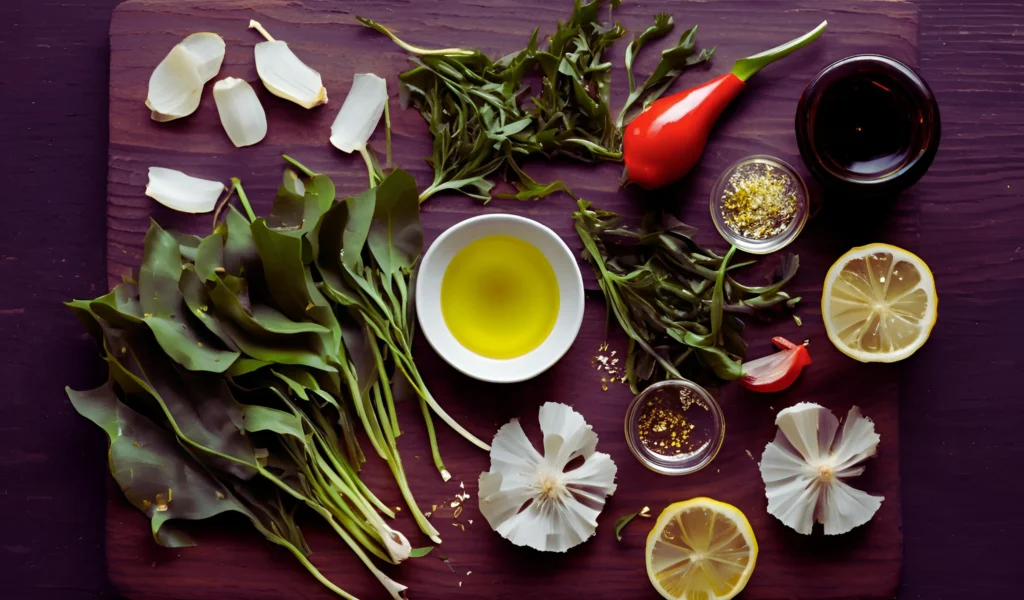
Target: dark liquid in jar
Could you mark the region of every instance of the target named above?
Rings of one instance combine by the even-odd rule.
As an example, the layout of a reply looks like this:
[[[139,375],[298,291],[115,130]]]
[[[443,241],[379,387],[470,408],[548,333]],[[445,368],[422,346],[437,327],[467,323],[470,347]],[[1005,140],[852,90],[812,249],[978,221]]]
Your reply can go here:
[[[805,163],[817,179],[834,191],[873,196],[899,192],[918,180],[930,166],[938,147],[941,130],[938,107],[928,85],[911,69],[893,58],[877,55],[855,55],[835,62],[818,73],[807,86],[798,105],[796,117],[797,140]]]
[[[870,177],[882,175],[898,170],[911,158],[911,149],[920,144],[915,133],[914,120],[918,112],[905,93],[897,83],[880,74],[860,73],[839,81],[824,91],[821,98],[813,134],[815,146],[821,157],[832,169]]]

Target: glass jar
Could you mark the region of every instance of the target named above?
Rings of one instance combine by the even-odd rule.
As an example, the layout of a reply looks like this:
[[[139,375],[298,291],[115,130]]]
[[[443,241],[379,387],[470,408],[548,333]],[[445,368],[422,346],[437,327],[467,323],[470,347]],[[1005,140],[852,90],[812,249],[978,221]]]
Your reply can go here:
[[[710,200],[710,210],[713,223],[724,239],[739,249],[752,254],[766,254],[779,250],[794,241],[807,223],[809,212],[809,197],[807,188],[802,178],[792,166],[777,158],[765,155],[754,155],[739,160],[723,172],[712,189]],[[727,204],[730,197],[737,192],[735,187],[751,180],[750,175],[760,175],[763,182],[765,172],[778,182],[786,182],[783,192],[792,199],[792,211],[782,225],[772,230],[769,235],[746,236],[744,230],[733,225],[734,221],[727,215]]]
[[[649,386],[634,398],[626,412],[625,423],[625,436],[630,450],[642,464],[653,471],[667,475],[683,475],[693,473],[705,467],[715,458],[723,443],[725,431],[724,416],[717,402],[703,387],[687,380],[667,380]]]
[[[879,55],[855,55],[835,62],[818,73],[806,87],[799,102],[795,120],[797,139],[802,158],[815,178],[829,189],[861,195],[895,195],[919,180],[929,167],[938,149],[941,128],[938,105],[928,85],[914,70],[896,59]]]

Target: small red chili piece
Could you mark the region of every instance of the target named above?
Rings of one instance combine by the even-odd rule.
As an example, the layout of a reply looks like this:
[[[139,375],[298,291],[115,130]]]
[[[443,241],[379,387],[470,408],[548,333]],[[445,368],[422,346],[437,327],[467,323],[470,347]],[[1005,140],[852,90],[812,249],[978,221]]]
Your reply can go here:
[[[827,25],[827,20],[807,34],[770,50],[737,61],[731,72],[691,89],[657,100],[627,125],[623,139],[623,154],[628,180],[646,189],[653,189],[665,186],[685,176],[698,162],[712,128],[723,111],[744,88],[746,80],[765,66],[812,42],[819,37]]]
[[[791,386],[799,376],[804,367],[812,363],[809,353],[804,345],[798,345],[780,337],[775,337],[772,341],[781,351],[743,364],[744,375],[738,380],[747,389],[758,392],[776,392],[784,390]]]

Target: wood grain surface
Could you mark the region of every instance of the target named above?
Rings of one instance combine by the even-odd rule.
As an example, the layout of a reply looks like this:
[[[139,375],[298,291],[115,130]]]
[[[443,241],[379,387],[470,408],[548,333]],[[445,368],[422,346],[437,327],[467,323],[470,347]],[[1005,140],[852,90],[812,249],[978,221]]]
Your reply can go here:
[[[1013,475],[1024,468],[1024,446],[1020,442],[1024,411],[1019,401],[1020,340],[1024,334],[1021,233],[1024,205],[1024,10],[1016,0],[920,0],[921,70],[940,101],[944,139],[934,166],[916,187],[917,233],[912,247],[934,268],[943,309],[930,343],[903,365],[899,424],[905,559],[900,597],[916,599],[1011,598],[1019,595],[1019,540],[1024,531],[1024,487]],[[8,168],[4,208],[6,231],[0,238],[0,358],[0,376],[6,384],[0,415],[0,597],[21,600],[117,598],[106,577],[104,553],[106,497],[105,436],[73,411],[63,391],[64,384],[86,389],[101,382],[103,367],[79,324],[60,303],[71,297],[93,297],[106,287],[104,248],[110,11],[120,0],[7,0],[0,4],[0,65],[12,82],[0,98],[1,146]],[[789,4],[749,0],[752,12]],[[139,531],[138,515],[130,514],[125,528]],[[273,554],[281,568],[291,568],[291,557]]]
[[[803,262],[793,292],[803,297],[801,329],[791,320],[747,331],[753,357],[769,352],[771,334],[810,340],[815,366],[787,393],[762,397],[728,385],[718,395],[726,413],[727,441],[710,469],[678,480],[648,472],[630,456],[622,434],[623,414],[632,395],[624,385],[602,391],[601,374],[590,364],[606,334],[601,294],[592,292],[582,333],[567,356],[551,371],[523,385],[495,386],[473,381],[444,364],[421,340],[415,351],[431,390],[455,418],[486,439],[505,421],[518,415],[534,431],[538,406],[547,400],[571,403],[588,419],[619,466],[619,489],[602,515],[598,538],[564,555],[544,555],[515,547],[491,532],[476,507],[477,475],[487,469],[488,457],[443,429],[441,451],[455,479],[444,485],[430,465],[424,430],[414,404],[405,406],[400,447],[410,466],[410,483],[424,510],[438,505],[433,517],[446,542],[431,556],[388,570],[418,598],[513,598],[543,587],[550,598],[655,596],[644,573],[643,546],[651,522],[638,521],[618,544],[611,529],[615,517],[649,504],[655,513],[672,502],[704,494],[736,505],[748,515],[760,540],[760,557],[745,598],[887,598],[896,591],[901,561],[898,441],[898,367],[857,365],[827,343],[819,314],[820,288],[826,269],[850,246],[877,240],[913,246],[918,199],[912,192],[867,222],[850,227],[847,212],[825,205],[793,247]],[[367,185],[359,159],[341,154],[327,144],[328,130],[355,71],[386,75],[394,98],[397,72],[407,67],[406,55],[385,38],[354,23],[354,13],[380,21],[414,44],[474,47],[498,57],[522,46],[534,26],[549,27],[569,14],[571,3],[499,0],[490,2],[350,2],[340,9],[335,4],[270,0],[219,3],[215,11],[197,1],[131,0],[117,8],[111,24],[110,143],[108,191],[108,274],[112,284],[140,262],[142,239],[152,217],[165,226],[198,233],[210,231],[210,217],[175,214],[142,195],[148,166],[166,166],[215,181],[240,176],[259,213],[267,210],[280,179],[281,152],[333,176],[341,192],[355,193]],[[827,17],[831,25],[821,42],[754,78],[742,98],[724,115],[696,172],[678,185],[651,195],[617,186],[621,165],[528,165],[539,181],[562,177],[575,192],[601,206],[638,220],[644,203],[659,202],[702,229],[701,241],[724,250],[707,213],[707,198],[715,178],[730,163],[749,154],[772,154],[799,166],[792,124],[796,102],[807,79],[829,62],[851,54],[880,51],[916,66],[917,9],[903,2],[833,3],[785,2],[769,10],[750,11],[747,2],[654,2],[622,7],[615,15],[631,31],[641,31],[658,10],[672,11],[681,27],[700,24],[699,43],[719,47],[711,68],[686,74],[681,85],[695,84],[729,69],[733,61],[800,35]],[[858,485],[887,498],[872,523],[840,538],[801,537],[769,516],[756,462],[773,434],[775,412],[797,401],[816,401],[843,414],[856,403],[875,421],[884,444]],[[277,598],[290,589],[315,598],[329,595],[285,555],[234,523],[203,526],[198,548],[168,552],[154,546],[140,516],[114,493],[108,518],[107,565],[115,586],[130,598]],[[263,144],[241,150],[233,148],[221,129],[209,92],[196,115],[168,125],[153,123],[141,102],[152,68],[183,35],[204,29],[224,35],[229,49],[220,76],[241,77],[256,84],[267,111],[271,130]],[[252,60],[252,46],[261,39],[244,25],[255,18],[322,74],[332,103],[309,112],[262,91]],[[481,212],[515,212],[550,225],[575,250],[581,249],[570,218],[574,203],[567,195],[533,203],[496,201],[485,207],[471,199],[455,195],[432,198],[422,209],[428,242],[454,223]],[[310,538],[316,565],[351,593],[372,599],[383,593],[343,546],[315,525]],[[419,113],[399,110],[395,98],[392,115],[396,163],[429,184],[430,139]],[[363,476],[390,503],[400,502],[388,473],[372,462]],[[462,487],[473,496],[456,520],[449,504]],[[624,72],[616,72],[615,104],[624,97]],[[758,280],[779,261],[770,256],[762,269],[746,276]],[[624,354],[625,342],[613,329],[612,348]],[[416,531],[411,519],[398,519],[406,534]],[[650,70],[657,53],[647,53],[641,72]],[[624,44],[612,56],[620,66]]]

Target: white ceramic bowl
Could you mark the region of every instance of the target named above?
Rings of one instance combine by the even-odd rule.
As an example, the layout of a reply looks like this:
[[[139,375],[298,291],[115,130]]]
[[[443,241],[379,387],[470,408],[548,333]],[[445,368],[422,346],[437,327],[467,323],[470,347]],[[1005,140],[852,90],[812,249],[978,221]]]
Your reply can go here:
[[[456,369],[476,379],[497,383],[509,383],[527,380],[543,372],[559,360],[568,350],[578,334],[584,314],[584,288],[578,264],[569,248],[551,229],[531,219],[507,214],[488,214],[468,219],[449,228],[432,244],[422,259],[416,283],[415,299],[419,323],[424,336],[439,355]],[[558,315],[551,333],[538,347],[524,355],[509,359],[492,359],[474,353],[458,342],[447,327],[441,308],[441,291],[442,279],[453,257],[468,244],[491,235],[503,235],[515,237],[533,245],[547,258],[555,274],[559,289],[560,303]]]

